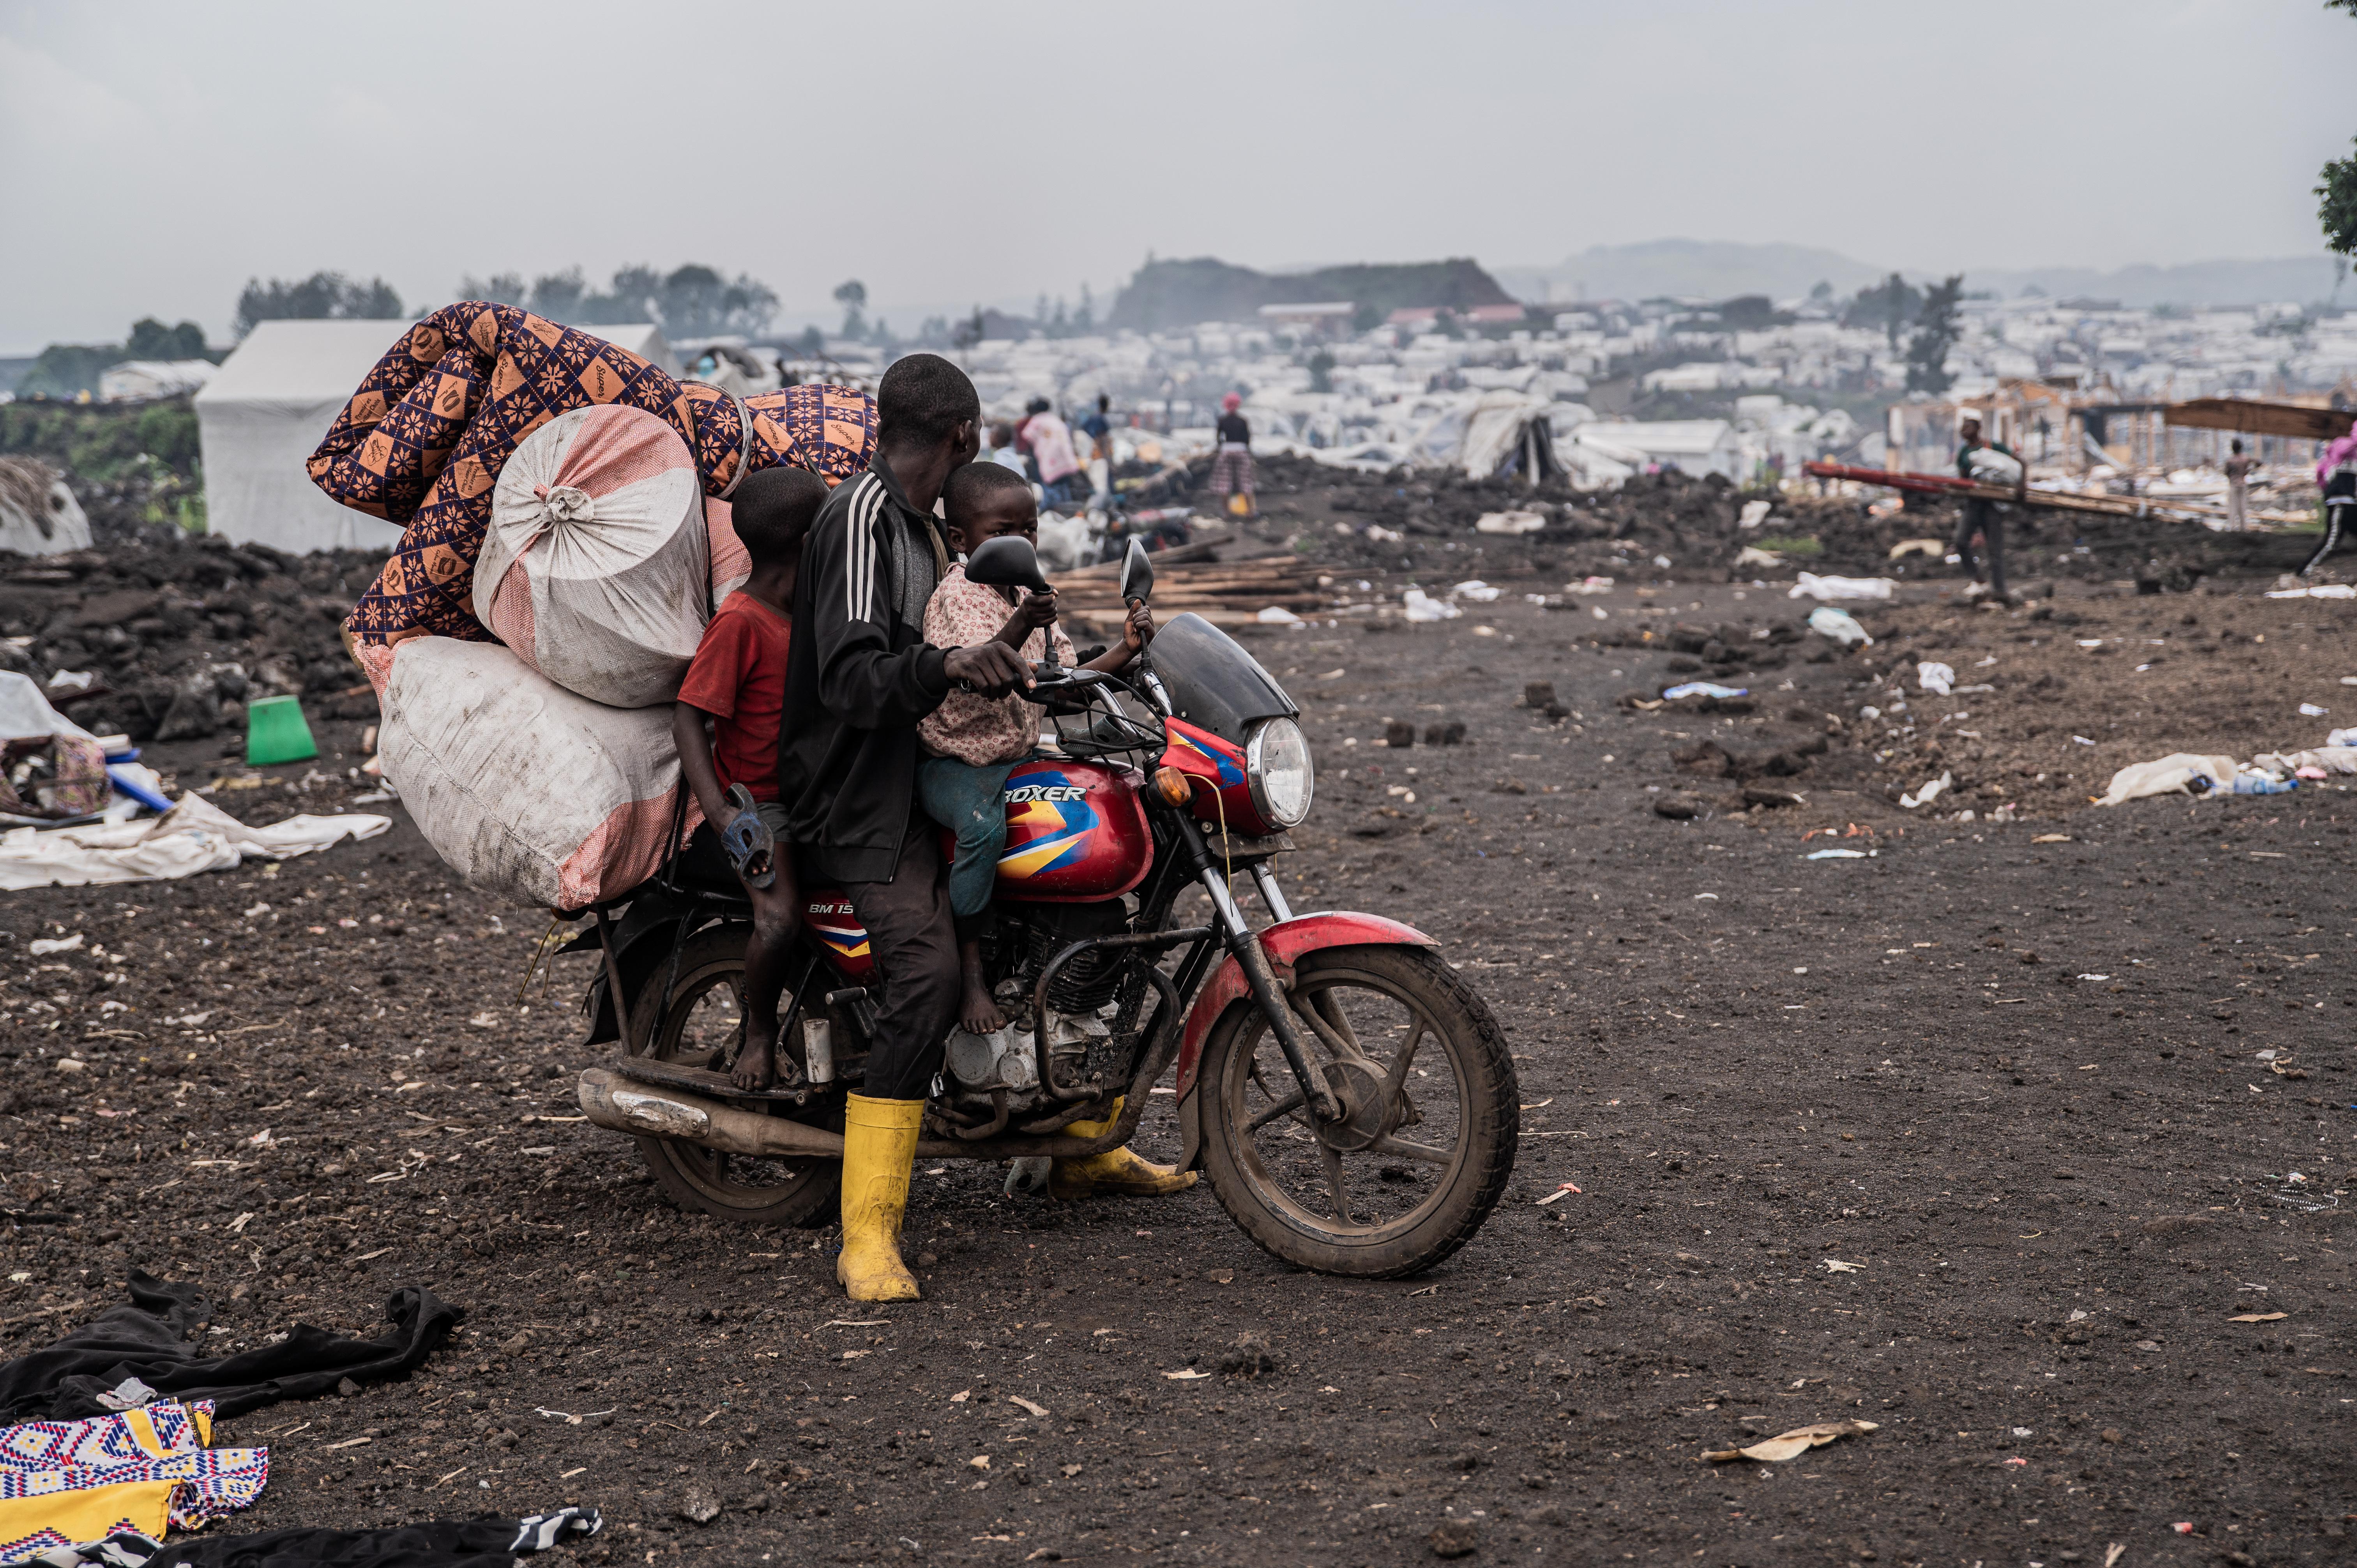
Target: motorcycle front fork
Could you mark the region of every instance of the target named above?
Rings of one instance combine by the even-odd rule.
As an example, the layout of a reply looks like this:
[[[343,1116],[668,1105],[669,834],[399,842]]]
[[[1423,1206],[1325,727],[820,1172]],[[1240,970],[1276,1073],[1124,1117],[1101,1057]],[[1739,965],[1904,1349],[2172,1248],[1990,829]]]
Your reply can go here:
[[[1340,1119],[1342,1111],[1303,1045],[1297,1023],[1284,991],[1211,853],[1200,828],[1191,818],[1178,816],[1181,843],[1194,861],[1199,881],[1211,898],[1228,951],[1235,961],[1313,1115],[1321,1122]],[[1255,883],[1274,916],[1280,921],[1291,919],[1291,912],[1265,861],[1253,865]]]

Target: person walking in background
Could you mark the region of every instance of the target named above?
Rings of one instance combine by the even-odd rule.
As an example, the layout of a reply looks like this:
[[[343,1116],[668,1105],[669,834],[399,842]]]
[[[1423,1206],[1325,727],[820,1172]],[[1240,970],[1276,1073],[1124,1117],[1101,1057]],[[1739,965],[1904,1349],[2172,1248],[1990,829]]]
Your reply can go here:
[[[1079,470],[1071,431],[1050,408],[1044,407],[1030,418],[1023,432],[1038,467],[1042,508],[1069,512],[1071,507],[1071,479]]]
[[[1249,424],[1240,413],[1242,396],[1232,392],[1222,398],[1222,413],[1216,426],[1217,446],[1210,481],[1213,492],[1229,498],[1228,510],[1236,516],[1252,516],[1254,511],[1254,482]]]
[[[2342,535],[2357,525],[2351,513],[2357,510],[2357,428],[2327,445],[2315,473],[2321,490],[2326,521],[2323,536],[2318,548],[2298,574],[2308,577],[2336,548]]]
[[[2238,532],[2247,529],[2247,479],[2255,463],[2245,455],[2243,441],[2238,437],[2232,441],[2230,456],[2222,467],[2228,482],[2227,508],[2229,530]]]
[[[1983,537],[1986,553],[1989,593],[1997,603],[2009,603],[2005,584],[2003,552],[2003,520],[1997,503],[1986,498],[1969,497],[1952,548],[1967,572],[1978,575],[1971,540],[1976,532]],[[2004,445],[1984,441],[1980,421],[1967,418],[1961,426],[1956,466],[1960,478],[1983,484],[2009,485],[2019,496],[2026,488],[2026,467],[2018,456]]]
[[[1094,410],[1080,421],[1077,428],[1090,438],[1091,450],[1085,466],[1091,481],[1092,505],[1103,507],[1110,504],[1112,491],[1111,470],[1113,459],[1109,394],[1099,393]]]

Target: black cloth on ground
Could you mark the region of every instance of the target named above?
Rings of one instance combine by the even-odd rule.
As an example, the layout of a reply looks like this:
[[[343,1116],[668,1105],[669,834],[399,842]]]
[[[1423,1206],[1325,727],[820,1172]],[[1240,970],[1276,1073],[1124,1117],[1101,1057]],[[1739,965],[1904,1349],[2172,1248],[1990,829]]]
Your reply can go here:
[[[222,1358],[201,1360],[185,1336],[210,1315],[199,1287],[192,1282],[166,1282],[135,1269],[129,1275],[130,1305],[116,1306],[45,1348],[0,1365],[0,1421],[76,1420],[110,1413],[97,1396],[135,1377],[163,1398],[215,1401],[217,1417],[227,1418],[283,1400],[313,1397],[332,1391],[345,1377],[364,1383],[404,1375],[423,1363],[463,1316],[461,1311],[418,1286],[403,1286],[387,1300],[388,1334],[371,1339],[349,1338],[298,1322],[283,1340]]]
[[[29,1561],[38,1568],[512,1568],[518,1554],[541,1552],[598,1531],[603,1520],[596,1509],[568,1508],[524,1519],[490,1518],[350,1531],[315,1528],[298,1528],[249,1535],[198,1537],[166,1547],[141,1534],[121,1534],[100,1542],[38,1554]]]

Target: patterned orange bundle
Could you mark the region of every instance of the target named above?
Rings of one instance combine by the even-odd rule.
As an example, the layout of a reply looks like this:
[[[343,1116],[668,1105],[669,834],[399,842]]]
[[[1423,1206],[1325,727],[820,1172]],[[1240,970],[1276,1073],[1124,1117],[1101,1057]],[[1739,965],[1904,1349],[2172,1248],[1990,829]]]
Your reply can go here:
[[[839,386],[804,385],[743,400],[752,427],[749,457],[737,403],[711,386],[683,382],[609,342],[506,305],[471,300],[446,306],[420,321],[389,349],[357,389],[307,465],[314,484],[340,503],[405,526],[404,538],[347,623],[360,645],[385,645],[422,633],[491,641],[471,609],[473,570],[490,518],[494,481],[519,441],[552,417],[582,406],[619,403],[666,419],[689,445],[707,496],[731,489],[739,467],[801,467],[834,484],[866,470],[875,446],[877,406],[866,393]]]

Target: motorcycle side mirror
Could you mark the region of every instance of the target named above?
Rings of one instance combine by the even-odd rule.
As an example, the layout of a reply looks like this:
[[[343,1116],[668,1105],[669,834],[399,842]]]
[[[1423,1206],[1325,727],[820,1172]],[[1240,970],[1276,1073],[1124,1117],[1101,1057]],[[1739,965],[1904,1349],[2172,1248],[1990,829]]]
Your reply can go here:
[[[1041,573],[1035,550],[1026,539],[1004,533],[985,541],[970,553],[966,564],[966,576],[970,581],[996,587],[1020,587],[1041,593],[1049,591],[1051,586]]]
[[[1125,604],[1134,601],[1150,601],[1155,574],[1143,542],[1134,537],[1129,542],[1121,570],[1119,591]]]

